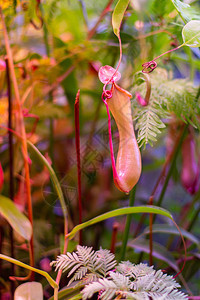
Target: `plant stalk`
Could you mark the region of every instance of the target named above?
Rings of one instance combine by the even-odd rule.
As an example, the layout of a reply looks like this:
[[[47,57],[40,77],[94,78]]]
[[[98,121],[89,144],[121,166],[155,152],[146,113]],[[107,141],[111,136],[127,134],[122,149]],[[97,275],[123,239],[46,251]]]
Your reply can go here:
[[[117,222],[116,221],[113,225],[112,231],[111,244],[110,251],[113,253],[115,253],[115,249],[116,245],[117,235],[119,227],[119,223]]]
[[[82,208],[81,189],[81,170],[80,151],[80,131],[79,112],[79,105],[80,91],[79,89],[76,96],[75,105],[75,132],[76,148],[77,164],[77,168],[78,186],[78,198],[79,216],[79,224],[83,223],[82,222]],[[82,245],[82,231],[80,231],[79,234],[79,245]]]
[[[130,227],[131,223],[132,215],[128,215],[126,219],[126,223],[124,232],[123,237],[122,245],[121,250],[120,261],[123,261],[125,258],[126,249],[129,235]],[[130,193],[129,205],[130,207],[134,206],[135,199],[136,187],[137,186],[134,186]]]
[[[14,162],[13,141],[13,135],[12,131],[8,130],[9,146],[9,196],[11,200],[14,200]],[[8,104],[8,128],[12,130],[13,126],[12,125],[12,92],[9,67],[8,60],[7,58],[5,59],[6,63],[6,74],[7,84]],[[9,233],[10,239],[10,246],[11,246],[10,250],[10,254],[14,259],[14,247],[13,230],[11,226],[10,227]],[[11,281],[11,299],[14,299],[14,295],[15,285],[14,281]],[[15,272],[15,268],[14,264],[11,264],[11,272],[14,276]]]
[[[25,132],[24,118],[20,100],[20,97],[19,90],[15,73],[13,59],[9,41],[8,35],[4,18],[1,7],[0,8],[0,14],[3,32],[6,50],[8,59],[8,63],[11,76],[14,88],[15,96],[16,108],[17,112],[16,117],[16,125],[22,138],[22,152],[24,160],[25,177],[26,183],[27,196],[28,216],[32,226],[33,226],[32,202],[31,197],[31,186],[30,182],[29,165],[29,161],[27,148],[26,131]],[[30,261],[31,266],[34,266],[34,255],[33,238],[33,234],[30,241],[31,252]],[[34,274],[32,271],[31,276],[31,280],[34,280]]]
[[[96,31],[99,25],[103,19],[106,14],[110,11],[110,8],[111,6],[114,1],[115,0],[109,0],[106,6],[100,15],[99,18],[93,28],[88,32],[88,37],[87,35],[88,40],[92,38]]]

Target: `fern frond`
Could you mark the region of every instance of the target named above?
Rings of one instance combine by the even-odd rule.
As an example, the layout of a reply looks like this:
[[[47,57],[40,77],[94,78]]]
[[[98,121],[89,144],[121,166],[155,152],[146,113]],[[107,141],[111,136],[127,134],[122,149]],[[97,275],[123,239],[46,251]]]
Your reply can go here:
[[[77,252],[69,253],[69,252],[65,255],[61,255],[57,257],[57,260],[52,262],[51,265],[56,267],[56,271],[62,269],[64,272],[68,270],[68,277],[73,276],[70,280],[68,286],[74,281],[78,280],[82,280],[85,284],[95,280],[100,277],[106,277],[110,271],[114,269],[117,263],[116,264],[115,256],[108,250],[101,249],[95,252],[92,247],[88,247],[77,245]]]
[[[82,292],[84,297],[82,298],[85,299],[92,297],[96,292],[100,292],[99,298],[104,300],[108,299],[112,299],[115,295],[122,295],[126,293],[130,288],[130,282],[129,278],[119,273],[111,272],[109,274],[109,279],[106,278],[100,279],[96,282],[91,283],[84,288]]]
[[[101,249],[96,252],[97,256],[97,260],[96,263],[99,264],[99,270],[98,268],[99,273],[101,273],[105,278],[108,275],[109,271],[113,270],[116,267],[117,263],[115,259],[114,253],[113,255],[109,250],[100,248]]]
[[[68,286],[73,282],[77,280],[80,280],[85,277],[86,274],[88,270],[86,267],[83,266],[79,267],[79,266],[75,269],[78,269],[70,280],[68,284]],[[73,269],[69,272],[68,277],[72,274],[73,274]],[[93,276],[92,281],[94,278]],[[88,281],[87,282],[88,284]]]
[[[166,127],[161,118],[165,118],[169,117],[169,114],[163,110],[157,102],[155,98],[154,100],[150,101],[148,105],[149,106],[139,108],[134,112],[137,114],[135,118],[136,124],[136,130],[138,130],[138,137],[137,139],[140,146],[144,146],[149,143],[150,145],[157,140],[156,138],[159,133],[160,135],[162,129]]]
[[[89,284],[89,283],[98,281],[99,277],[100,276],[94,273],[87,273],[82,279],[80,282],[80,285],[84,284],[85,285]]]
[[[69,286],[72,282],[76,281],[76,286],[84,287],[82,291],[83,299],[89,299],[96,293],[98,293],[98,299],[107,300],[117,299],[154,300],[183,300],[187,299],[187,296],[178,290],[180,286],[172,276],[164,274],[161,270],[157,271],[145,264],[141,263],[137,265],[128,262],[121,262],[117,267],[114,255],[108,250],[101,249],[95,252],[91,247],[77,246],[77,251],[58,256],[57,260],[50,264],[55,266],[57,271],[61,269],[65,271],[68,270],[68,277],[72,276],[69,282]]]
[[[112,281],[105,278],[101,279],[100,278],[97,282],[93,282],[85,286],[85,287],[82,291],[83,296],[83,300],[86,299],[91,298],[95,293],[103,291],[100,296],[100,299],[112,299],[112,298],[115,294],[117,290],[117,288],[116,284]]]
[[[71,254],[71,253],[68,252],[66,255],[63,255],[63,254],[57,257],[56,261],[52,261],[51,264],[51,266],[55,266],[56,267],[55,271],[59,270],[63,270],[64,272],[70,269],[76,265],[77,267],[77,265],[81,266],[81,262],[80,262],[76,253],[75,252]]]
[[[87,267],[87,268],[94,269],[94,266],[96,258],[96,254],[92,247],[80,246],[79,244],[77,247],[77,252],[76,252],[78,257],[82,264],[83,265]]]
[[[120,271],[118,272],[126,276],[130,276],[133,265],[130,261],[123,261],[120,263],[119,264],[116,269],[118,270],[116,271]]]
[[[122,262],[118,265],[117,270],[122,274],[126,276],[128,276],[133,279],[143,276],[153,274],[151,273],[155,273],[155,271],[153,268],[153,266],[150,267],[146,264],[141,263],[137,265],[130,263],[132,262],[127,261],[126,262]]]
[[[116,272],[111,272],[110,271],[109,276],[116,285],[117,286],[119,290],[123,291],[127,291],[129,290],[131,286],[131,282],[130,282],[129,278],[117,272],[115,273]]]
[[[56,0],[53,0],[50,4],[49,9],[47,21],[47,24],[50,24],[52,21],[55,15],[58,10],[58,2],[60,1]]]
[[[138,129],[138,142],[140,146],[144,146],[149,143],[150,144],[157,140],[157,137],[165,126],[162,118],[170,118],[171,115],[175,115],[179,119],[186,123],[190,124],[194,127],[200,130],[199,116],[200,112],[199,102],[195,99],[197,91],[197,88],[193,86],[193,83],[183,79],[174,79],[176,80],[169,79],[168,73],[163,69],[157,68],[151,75],[151,97],[148,106],[142,107],[133,100],[134,115],[134,119],[136,122],[136,129]],[[143,96],[146,88],[145,83],[143,83],[139,86],[135,86],[134,91],[139,91]]]
[[[128,292],[126,295],[126,299],[143,300],[150,300],[148,299],[155,300],[183,300],[188,299],[184,294],[176,290],[171,293],[165,293],[167,294],[152,292]]]

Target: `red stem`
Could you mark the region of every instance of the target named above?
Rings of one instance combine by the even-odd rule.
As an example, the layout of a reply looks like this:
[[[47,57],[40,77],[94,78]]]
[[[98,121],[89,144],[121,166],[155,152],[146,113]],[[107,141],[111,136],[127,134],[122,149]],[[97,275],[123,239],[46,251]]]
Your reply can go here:
[[[76,96],[75,105],[75,134],[76,146],[77,164],[78,185],[78,198],[79,216],[79,224],[83,223],[82,222],[82,210],[81,191],[81,172],[80,153],[80,131],[79,112],[79,105],[80,91],[79,89]],[[79,244],[82,245],[82,231],[79,231]]]
[[[174,51],[177,50],[183,46],[181,45],[173,49],[167,51],[153,59],[153,61],[154,61],[166,54]]]
[[[32,201],[31,198],[31,189],[30,180],[29,167],[28,154],[26,138],[26,133],[24,124],[24,120],[20,99],[20,95],[16,77],[14,67],[13,59],[9,40],[6,26],[3,13],[0,5],[0,14],[3,32],[5,44],[6,51],[8,56],[9,68],[13,84],[15,95],[15,101],[17,113],[16,116],[16,122],[19,129],[19,132],[22,137],[22,151],[24,158],[24,165],[26,182],[27,196],[28,217],[31,223],[32,227],[33,227]],[[31,255],[30,260],[31,266],[34,266],[34,256],[33,237],[33,233],[30,242],[31,252],[30,250]],[[34,274],[35,273],[31,272],[31,279],[33,282],[34,278]]]
[[[177,229],[178,230],[182,240],[184,249],[184,260],[181,270],[172,278],[175,278],[182,273],[183,270],[185,266],[187,257],[187,249],[185,241],[181,231],[179,227],[174,220],[172,220]]]
[[[109,0],[108,4],[106,6],[102,12],[99,18],[93,28],[88,32],[88,37],[87,35],[88,40],[92,38],[96,31],[96,30],[104,17],[110,10],[110,7],[114,0]]]
[[[117,235],[119,227],[119,223],[115,222],[113,225],[112,236],[111,240],[111,244],[110,251],[113,253],[115,253],[115,249],[116,245]]]

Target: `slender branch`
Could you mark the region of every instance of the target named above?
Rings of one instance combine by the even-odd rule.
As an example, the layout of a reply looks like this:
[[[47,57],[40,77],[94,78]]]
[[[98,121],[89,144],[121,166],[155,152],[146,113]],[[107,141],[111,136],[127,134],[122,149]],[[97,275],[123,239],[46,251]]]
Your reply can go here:
[[[69,67],[66,71],[66,72],[56,79],[56,81],[50,86],[46,88],[45,87],[44,94],[45,95],[49,94],[49,93],[54,91],[64,79],[68,77],[73,71],[75,68],[74,64],[73,66]]]
[[[84,1],[85,0],[78,0],[80,4],[81,9],[83,14],[84,21],[87,28],[88,28],[88,22],[89,24],[88,17],[86,7]]]
[[[104,9],[100,15],[99,18],[93,28],[88,32],[88,37],[87,35],[88,40],[92,38],[96,31],[99,25],[103,19],[104,17],[110,10],[111,4],[115,1],[113,0],[109,0],[109,1]]]
[[[83,223],[82,222],[82,210],[81,191],[81,171],[80,152],[80,132],[79,113],[79,105],[80,91],[79,89],[76,96],[75,105],[75,130],[76,148],[77,164],[77,168],[78,186],[78,198],[79,216],[79,224]],[[82,231],[80,231],[79,234],[79,244],[82,245]]]
[[[18,126],[18,129],[22,138],[22,150],[24,161],[25,174],[26,182],[27,197],[28,215],[28,216],[32,226],[33,224],[32,206],[31,195],[31,190],[30,179],[29,168],[28,155],[27,146],[26,133],[24,123],[24,119],[21,105],[20,98],[19,90],[15,73],[13,59],[11,50],[8,36],[4,18],[1,7],[0,8],[0,14],[3,31],[5,46],[7,54],[9,67],[12,80],[14,88],[15,95],[16,109],[18,113],[16,115],[16,126]],[[33,234],[30,241],[31,253],[30,262],[32,267],[34,264],[34,259]],[[34,280],[34,274],[32,271],[32,275],[31,279]]]
[[[14,200],[14,162],[13,143],[13,135],[12,131],[8,131],[9,143],[9,195],[11,200]],[[6,76],[7,80],[8,108],[8,128],[12,129],[12,93],[10,76],[8,60],[6,57]],[[14,255],[14,247],[13,230],[11,226],[10,227],[10,237],[11,249],[10,253],[11,257],[15,258]],[[11,294],[12,300],[14,294],[15,284],[12,280],[11,282]],[[11,270],[12,274],[15,274],[15,268],[14,264],[11,264]]]
[[[160,33],[165,33],[169,35],[170,36],[175,39],[175,36],[170,32],[164,29],[160,29],[153,31],[146,34],[141,35],[135,38],[138,39],[143,39]]]
[[[115,249],[116,245],[117,235],[119,227],[119,223],[117,222],[116,221],[113,225],[112,231],[111,244],[110,251],[113,253],[115,253]]]

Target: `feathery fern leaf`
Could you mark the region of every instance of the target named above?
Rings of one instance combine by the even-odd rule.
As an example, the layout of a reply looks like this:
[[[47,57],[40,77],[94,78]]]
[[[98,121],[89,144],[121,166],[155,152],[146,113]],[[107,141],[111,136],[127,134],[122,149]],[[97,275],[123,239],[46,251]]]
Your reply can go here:
[[[84,288],[82,292],[83,294],[83,299],[87,299],[91,297],[92,297],[93,294],[97,292],[101,292],[99,296],[101,300],[102,299],[113,299],[114,296],[117,295],[126,293],[130,288],[130,282],[129,278],[119,273],[111,272],[110,271],[109,278],[109,279],[106,278],[100,279],[96,282],[91,283]]]
[[[65,255],[61,255],[57,257],[57,260],[52,262],[51,265],[56,267],[56,270],[61,269],[64,271],[68,271],[68,277],[72,276],[68,284],[69,285],[74,281],[78,280],[82,280],[85,284],[95,280],[101,277],[106,277],[111,270],[114,269],[117,263],[113,254],[108,250],[101,249],[95,252],[91,247],[86,247],[78,245],[76,252],[70,253],[69,252]]]
[[[96,252],[97,254],[97,263],[101,264],[100,265],[99,272],[100,273],[105,277],[108,275],[109,271],[110,271],[116,267],[117,262],[116,262],[114,254],[112,254],[109,250],[100,248],[101,249]]]
[[[117,271],[118,271],[122,274],[126,276],[128,276],[133,279],[134,279],[141,276],[148,275],[149,275],[155,272],[155,271],[153,268],[153,266],[150,267],[146,264],[141,263],[137,265],[130,263],[132,262],[127,261],[126,262],[122,262],[118,264]]]
[[[47,24],[50,24],[52,21],[58,9],[58,2],[60,1],[56,0],[54,0],[50,3],[48,16],[47,20]]]
[[[199,117],[200,113],[200,109],[198,101],[195,100],[197,90],[192,83],[184,79],[177,79],[173,80],[169,78],[168,73],[162,69],[158,68],[150,75],[152,89],[151,90],[151,97],[148,105],[144,107],[140,106],[136,101],[133,102],[134,112],[134,119],[136,122],[136,128],[138,131],[138,142],[140,146],[144,146],[149,143],[150,144],[157,140],[157,136],[165,126],[162,118],[170,118],[170,115],[175,115],[179,119],[186,123],[190,124],[194,127],[200,129]],[[134,87],[134,91],[139,91],[143,96],[146,88],[145,83],[136,77],[136,82],[141,85]]]
[[[130,261],[122,262],[116,267],[116,261],[114,255],[108,250],[101,249],[95,252],[91,247],[77,246],[77,251],[58,256],[57,260],[50,264],[55,266],[56,270],[61,269],[68,272],[68,277],[72,276],[69,284],[75,281],[78,281],[75,286],[84,286],[82,291],[83,299],[89,299],[96,293],[98,293],[98,299],[107,300],[117,299],[154,300],[183,300],[188,299],[187,296],[178,290],[180,286],[172,276],[164,274],[161,270],[157,271],[145,264],[141,263],[137,265],[133,264]]]
[[[117,287],[115,283],[110,280],[103,278],[104,279],[100,279],[96,282],[93,282],[85,286],[85,287],[82,292],[83,296],[83,300],[86,299],[91,298],[95,293],[103,291],[101,294],[100,298],[103,299],[106,295],[108,291],[109,293],[109,297],[111,298],[104,298],[107,299],[112,299],[113,295],[114,296],[117,289]]]

